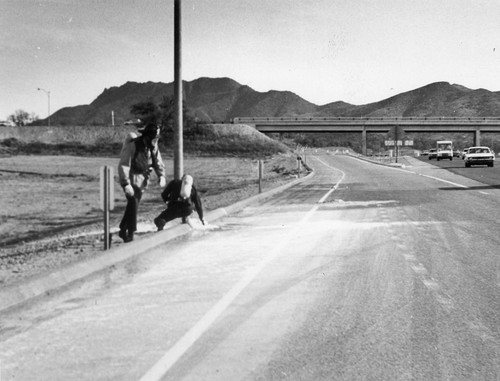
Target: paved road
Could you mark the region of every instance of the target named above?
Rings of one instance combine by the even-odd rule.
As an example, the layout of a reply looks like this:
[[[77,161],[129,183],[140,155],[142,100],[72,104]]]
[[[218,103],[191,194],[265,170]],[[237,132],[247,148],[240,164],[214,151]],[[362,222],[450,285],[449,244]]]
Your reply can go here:
[[[371,164],[351,157],[326,155],[307,158],[317,172],[311,179],[262,204],[251,206],[206,230],[198,229],[190,236],[161,247],[131,263],[74,290],[43,301],[29,309],[2,318],[0,362],[2,380],[12,380],[361,380],[500,380],[500,268],[498,224],[500,190],[415,160],[410,167],[400,169]]]
[[[494,186],[500,189],[500,157],[496,158],[494,167],[480,166],[474,166],[470,168],[465,168],[464,161],[460,158],[455,158],[451,161],[447,160],[431,160],[429,161],[427,157],[421,157],[420,160],[425,161],[439,168],[443,168],[453,173],[479,181],[487,185]]]

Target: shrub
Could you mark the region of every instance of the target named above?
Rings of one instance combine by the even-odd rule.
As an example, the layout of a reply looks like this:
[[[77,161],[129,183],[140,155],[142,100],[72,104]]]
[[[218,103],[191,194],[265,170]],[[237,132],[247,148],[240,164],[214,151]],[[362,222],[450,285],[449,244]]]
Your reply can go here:
[[[83,156],[94,155],[107,156],[117,156],[120,152],[123,141],[129,132],[134,131],[134,127],[128,126],[109,127],[89,126],[74,126],[64,127],[59,126],[55,127],[19,127],[0,129],[0,146],[15,148],[15,154],[26,154],[74,155]],[[184,153],[201,156],[230,155],[251,157],[262,156],[268,156],[290,150],[285,145],[274,140],[246,125],[218,124],[197,124],[189,127],[184,133]],[[167,156],[172,154],[174,145],[174,138],[170,134],[160,139],[160,150]]]

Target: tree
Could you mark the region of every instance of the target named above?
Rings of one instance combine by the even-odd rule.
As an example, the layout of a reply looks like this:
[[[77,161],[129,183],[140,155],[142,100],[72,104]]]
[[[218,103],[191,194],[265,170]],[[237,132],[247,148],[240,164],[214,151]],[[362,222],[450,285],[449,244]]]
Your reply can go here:
[[[16,126],[24,126],[28,124],[36,121],[40,119],[38,117],[36,114],[32,113],[31,114],[24,110],[20,109],[18,109],[12,114],[8,117],[8,120],[13,122]]]
[[[145,125],[150,123],[159,124],[161,123],[161,111],[159,107],[151,100],[140,102],[131,106],[130,112],[135,117],[140,119]]]
[[[140,119],[144,124],[153,123],[161,125],[162,135],[167,136],[172,136],[174,129],[175,104],[173,99],[169,97],[163,97],[160,103],[156,104],[153,100],[149,100],[137,103],[131,106],[130,113],[136,118]],[[183,103],[183,125],[184,133],[191,134],[196,125],[196,123],[193,117],[189,113],[187,108]]]

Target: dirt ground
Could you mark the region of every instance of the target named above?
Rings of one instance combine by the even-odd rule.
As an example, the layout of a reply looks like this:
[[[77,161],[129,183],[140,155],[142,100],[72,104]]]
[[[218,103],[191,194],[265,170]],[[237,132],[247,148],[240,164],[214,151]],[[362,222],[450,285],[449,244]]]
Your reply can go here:
[[[115,206],[110,215],[110,224],[113,235],[112,247],[123,244],[116,234],[126,203],[120,186],[117,181],[117,159],[100,157],[48,156],[11,156],[0,158],[0,184],[2,191],[0,201],[0,285],[7,285],[48,272],[64,265],[87,258],[102,252],[104,247],[103,237],[104,225],[103,213],[100,208],[100,188],[99,169],[106,165],[114,169],[114,186]],[[258,193],[258,160],[234,158],[184,158],[184,173],[192,174],[206,211],[229,205]],[[296,177],[296,157],[290,153],[264,159],[264,176],[262,187],[264,191],[292,180]],[[154,175],[141,203],[138,218],[138,235],[153,234],[155,229],[152,220],[164,207],[160,195],[161,190]],[[173,179],[173,160],[166,158],[167,180]],[[170,225],[180,223],[173,220]]]

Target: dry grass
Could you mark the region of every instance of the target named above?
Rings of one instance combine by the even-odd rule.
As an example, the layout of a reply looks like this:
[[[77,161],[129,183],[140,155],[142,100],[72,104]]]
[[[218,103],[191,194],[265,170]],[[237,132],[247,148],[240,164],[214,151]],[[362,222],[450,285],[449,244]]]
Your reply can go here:
[[[115,207],[110,216],[112,231],[116,229],[125,209],[126,201],[118,184],[117,173],[118,156],[123,139],[134,128],[130,126],[110,127],[20,127],[0,129],[0,186],[2,190],[0,201],[0,284],[8,284],[102,253],[103,213],[100,209],[99,168],[105,165],[113,167],[115,176],[114,187]],[[185,141],[184,172],[192,174],[206,211],[229,205],[258,193],[258,159],[264,160],[263,191],[292,180],[296,167],[296,158],[287,147],[245,125],[204,125]],[[141,202],[138,219],[139,224],[151,224],[164,207],[160,195],[161,191],[154,175],[152,181]],[[166,167],[168,180],[173,178],[173,162],[170,146],[164,142],[161,150]],[[115,237],[112,245],[121,245],[122,241]]]
[[[0,146],[7,147],[6,151],[15,154],[56,154],[60,152],[69,155],[84,155],[111,156],[117,154],[123,141],[129,132],[136,131],[133,126],[102,127],[90,126],[80,126],[30,127],[10,127],[0,128]],[[270,138],[247,125],[219,124],[198,125],[200,126],[185,132],[184,143],[184,153],[200,156],[223,156],[229,154],[233,156],[260,157],[289,151],[288,147]],[[173,138],[167,134],[160,139],[160,145],[165,155],[172,156]]]
[[[67,156],[13,156],[0,158],[0,182],[2,189],[1,207],[0,243],[27,241],[67,229],[95,223],[102,217],[99,208],[99,168],[106,165],[114,169],[115,178],[114,182],[116,205],[111,217],[115,225],[124,210],[125,202],[117,177],[117,158],[98,158]],[[227,158],[185,158],[184,163],[184,172],[192,174],[207,210],[215,209],[234,199],[231,194],[244,190],[244,193],[254,194],[258,193],[258,161],[249,159]],[[265,186],[269,186],[273,183],[287,180],[296,163],[293,156],[289,154],[266,159],[264,167]],[[151,218],[152,213],[158,213],[162,207],[159,188],[154,175],[141,205],[142,215]],[[173,160],[166,158],[167,179],[173,179]]]
[[[99,208],[99,168],[104,165],[115,167],[115,208],[111,213],[110,220],[112,231],[116,230],[126,205],[124,196],[116,178],[117,158],[96,158],[68,156],[14,156],[0,158],[0,184],[2,191],[0,202],[0,284],[7,285],[60,267],[102,253],[103,212]],[[192,174],[206,211],[229,205],[258,193],[258,161],[249,159],[227,158],[186,158],[184,162],[184,172]],[[263,187],[264,191],[292,180],[296,164],[295,155],[285,154],[266,159]],[[152,225],[152,221],[164,207],[160,197],[161,191],[154,178],[140,205],[138,223]],[[165,159],[168,177],[172,178],[173,160]],[[120,239],[114,237],[113,246],[123,244]],[[178,220],[168,224],[179,224]]]
[[[39,126],[35,127],[31,126],[26,126],[22,127],[4,127],[0,128],[0,140],[10,139],[14,138],[21,142],[26,143],[59,144],[71,142],[77,142],[89,145],[95,145],[105,143],[121,143],[126,136],[128,132],[133,130],[130,126],[107,127],[91,126],[67,126],[63,127],[57,126],[51,127]]]

